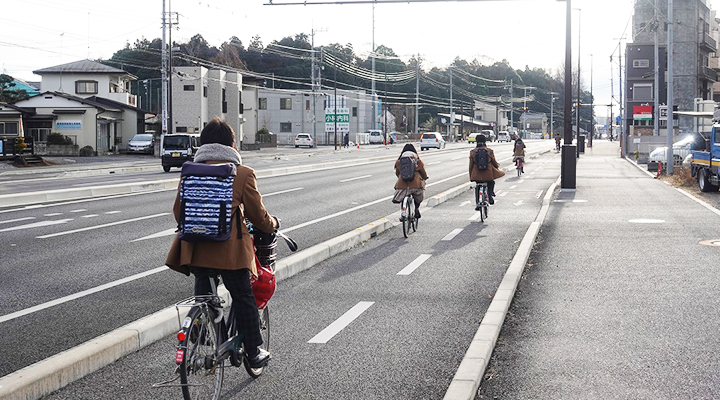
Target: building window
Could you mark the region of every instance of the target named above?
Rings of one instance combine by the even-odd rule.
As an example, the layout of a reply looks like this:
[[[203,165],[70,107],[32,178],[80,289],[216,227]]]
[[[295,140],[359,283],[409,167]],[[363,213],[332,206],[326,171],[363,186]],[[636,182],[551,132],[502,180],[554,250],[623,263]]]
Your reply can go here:
[[[306,100],[305,106],[305,110],[308,111],[310,111],[310,100]]]
[[[292,123],[290,122],[286,122],[284,123],[280,123],[280,131],[285,133],[288,132],[292,132]]]
[[[267,110],[267,98],[259,98],[258,101],[258,109],[261,110]]]
[[[0,135],[17,135],[18,133],[18,123],[16,122],[0,122]]]
[[[357,117],[358,115],[358,108],[356,107],[352,107],[352,117]]]
[[[187,133],[188,130],[187,127],[181,126],[183,127],[179,126],[175,128],[175,131],[178,133]]]
[[[633,68],[649,68],[650,64],[648,59],[635,59],[637,60],[633,60]]]
[[[207,86],[203,86],[203,97],[207,98],[208,96],[208,88]]]
[[[632,88],[633,92],[633,100],[642,101],[653,100],[653,85],[649,83],[635,83]]]
[[[183,88],[184,91],[193,91],[195,90],[195,86],[193,85],[184,85]]]
[[[292,108],[292,103],[291,98],[280,98],[280,109],[283,110],[291,110]]]
[[[75,84],[76,88],[75,89],[76,94],[98,94],[98,81],[76,81]]]

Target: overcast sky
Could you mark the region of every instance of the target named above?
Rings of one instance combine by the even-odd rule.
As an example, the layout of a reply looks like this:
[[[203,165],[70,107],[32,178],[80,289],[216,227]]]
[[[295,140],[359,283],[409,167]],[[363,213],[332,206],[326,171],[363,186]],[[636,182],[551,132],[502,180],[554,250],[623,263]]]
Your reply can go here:
[[[477,59],[486,65],[506,58],[515,69],[540,67],[554,71],[564,62],[565,40],[565,3],[554,0],[499,0],[495,1],[381,4],[375,7],[375,44],[389,46],[405,60],[418,52],[425,61],[425,66],[445,67],[457,56],[467,60]],[[0,65],[5,73],[27,80],[40,80],[33,70],[83,59],[108,58],[126,43],[144,37],[149,39],[161,37],[162,0],[125,0],[121,2],[104,0],[4,0],[0,22]],[[179,28],[173,32],[173,41],[184,41],[199,32],[211,45],[217,46],[235,35],[247,46],[252,36],[259,35],[264,44],[300,33],[309,34],[315,28],[315,46],[333,43],[352,44],[357,54],[365,56],[371,51],[373,34],[373,8],[371,4],[357,5],[265,6],[266,0],[223,1],[219,0],[165,0],[179,16]],[[619,38],[632,39],[631,17],[634,0],[574,0],[572,6],[583,10],[573,12],[573,64],[577,64],[578,26],[580,21],[581,69],[584,82],[589,86],[592,71],[593,91],[598,104],[607,104],[610,100],[610,55],[617,52]],[[616,63],[612,68],[616,95],[618,95],[618,67]],[[597,107],[596,114],[607,115],[606,107]],[[720,0],[709,0],[711,5],[720,4]],[[293,0],[275,0],[279,2],[301,2]]]

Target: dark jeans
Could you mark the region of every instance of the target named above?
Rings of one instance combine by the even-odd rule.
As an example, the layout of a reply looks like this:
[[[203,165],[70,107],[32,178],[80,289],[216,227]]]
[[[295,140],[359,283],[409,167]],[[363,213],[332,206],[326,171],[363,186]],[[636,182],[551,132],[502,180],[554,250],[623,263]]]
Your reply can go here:
[[[493,197],[494,197],[494,188],[495,184],[494,180],[490,180],[492,181],[476,181],[476,183],[486,183],[488,188],[488,198]],[[476,204],[479,203],[479,191],[475,189],[476,199]]]
[[[247,269],[233,270],[226,270],[207,268],[193,268],[192,272],[195,277],[195,295],[206,295],[212,293],[212,288],[210,284],[209,277],[214,276],[216,287],[218,283],[218,275],[222,276],[223,281],[232,298],[232,306],[235,312],[236,321],[238,328],[244,335],[243,343],[247,352],[252,355],[263,342],[260,331],[258,310],[252,289],[250,279],[251,272]]]

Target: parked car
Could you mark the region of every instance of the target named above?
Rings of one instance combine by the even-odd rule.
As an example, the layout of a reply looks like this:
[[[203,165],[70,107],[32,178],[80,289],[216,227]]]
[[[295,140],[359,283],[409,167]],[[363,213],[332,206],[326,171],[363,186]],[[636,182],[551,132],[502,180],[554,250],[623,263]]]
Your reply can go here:
[[[497,142],[509,142],[511,141],[509,132],[505,131],[499,131],[497,135]]]
[[[487,141],[495,141],[496,137],[495,133],[493,130],[489,130],[489,129],[487,130],[482,130],[481,133],[485,135],[487,139]]]
[[[312,137],[309,133],[300,133],[298,134],[297,134],[294,140],[294,144],[295,148],[297,148],[301,146],[307,146],[308,148],[312,148],[316,146]]]
[[[698,136],[690,134],[684,137],[680,140],[674,143],[672,147],[673,151],[673,161],[674,165],[681,165],[686,157],[691,154],[693,150],[699,149],[703,147],[702,140]],[[661,162],[665,163],[667,158],[667,146],[663,146],[655,149],[648,155],[648,162]]]
[[[170,172],[171,167],[181,167],[185,161],[193,161],[195,153],[200,146],[200,134],[196,133],[174,133],[176,134],[166,135],[162,141],[161,160],[162,165],[165,172]]]
[[[155,143],[154,132],[150,131],[142,134],[137,134],[132,137],[128,143],[128,153],[136,153],[153,154],[154,152]]]
[[[369,135],[369,143],[372,144],[382,144],[384,143],[384,139],[383,132],[380,130],[370,130],[368,131]]]
[[[435,148],[440,149],[445,148],[446,142],[442,135],[438,132],[427,132],[422,135],[421,140],[420,146],[422,151],[431,148]]]

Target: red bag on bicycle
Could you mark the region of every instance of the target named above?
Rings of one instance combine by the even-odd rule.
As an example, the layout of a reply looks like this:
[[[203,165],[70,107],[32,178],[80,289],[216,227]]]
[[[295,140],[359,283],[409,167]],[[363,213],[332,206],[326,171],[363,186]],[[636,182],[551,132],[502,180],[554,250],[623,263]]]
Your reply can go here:
[[[261,265],[257,257],[255,257],[255,261],[257,272],[257,277],[251,275],[251,284],[258,309],[262,309],[266,307],[276,288],[276,280],[275,273],[269,266],[265,267]]]

